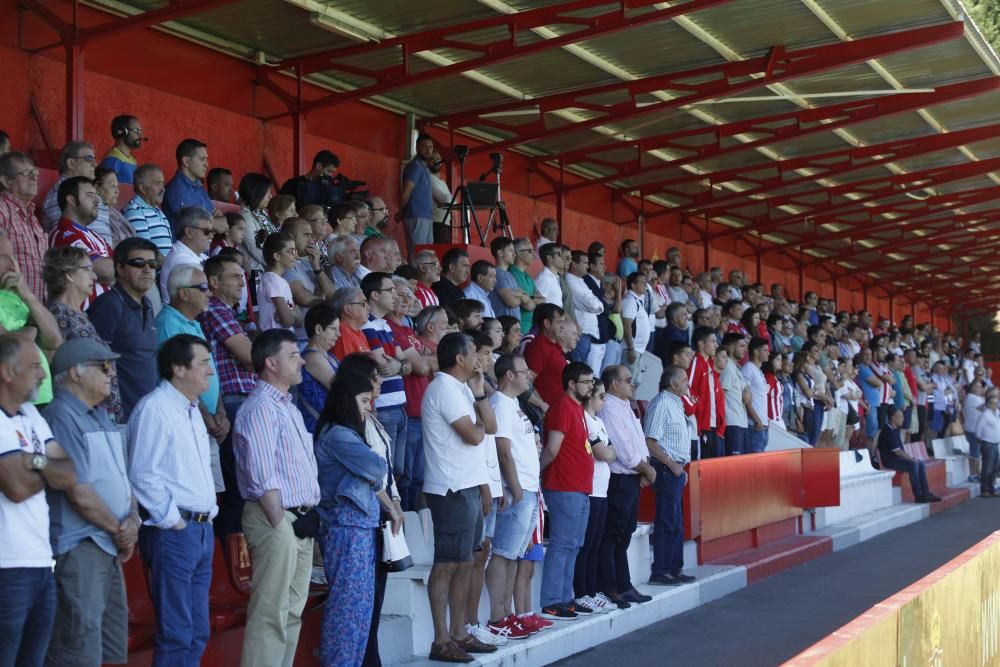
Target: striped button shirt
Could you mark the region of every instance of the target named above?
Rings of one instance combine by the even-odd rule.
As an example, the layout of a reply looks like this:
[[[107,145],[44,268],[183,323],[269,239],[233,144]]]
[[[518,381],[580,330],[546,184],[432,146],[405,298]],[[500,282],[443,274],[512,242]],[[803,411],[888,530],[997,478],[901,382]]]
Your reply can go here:
[[[313,439],[303,422],[302,416],[289,394],[259,379],[254,390],[238,411],[233,430],[234,451],[237,465],[237,482],[243,499],[255,501],[271,490],[278,490],[284,508],[318,505],[321,496],[318,480],[318,470],[313,448]]]
[[[690,461],[690,444],[683,404],[680,397],[668,391],[660,391],[650,403],[644,416],[643,425],[647,438],[655,440],[671,460],[684,465]]]
[[[196,512],[209,512],[213,517],[217,512],[215,485],[212,473],[208,434],[196,400],[190,401],[167,380],[162,380],[156,388],[139,401],[128,422],[129,476],[137,501],[150,514],[145,524],[164,529],[171,528],[179,522],[181,509]]]
[[[40,301],[46,302],[46,288],[42,276],[42,263],[47,244],[45,235],[35,216],[35,205],[33,201],[25,204],[6,192],[0,192],[0,229],[6,232],[12,243],[15,258],[29,288]]]
[[[146,202],[139,194],[131,199],[123,210],[124,217],[132,226],[139,237],[149,240],[156,245],[160,253],[165,256],[170,252],[173,244],[173,237],[170,225],[165,215],[161,209]]]
[[[387,357],[395,358],[398,344],[393,333],[386,320],[369,315],[369,321],[363,325],[362,330],[371,350],[382,349]],[[375,402],[375,408],[387,408],[403,405],[406,401],[406,397],[403,380],[399,374],[394,376],[383,377],[380,395]]]

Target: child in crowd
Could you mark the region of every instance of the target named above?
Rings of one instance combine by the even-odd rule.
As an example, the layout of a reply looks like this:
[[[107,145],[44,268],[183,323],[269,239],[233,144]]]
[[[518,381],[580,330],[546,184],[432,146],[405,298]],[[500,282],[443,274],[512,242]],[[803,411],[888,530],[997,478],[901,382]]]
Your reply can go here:
[[[226,218],[228,229],[224,234],[217,234],[213,240],[210,249],[210,256],[215,256],[224,248],[238,248],[243,241],[246,229],[246,223],[241,214],[233,212],[228,212]]]
[[[262,331],[273,328],[285,328],[293,332],[296,326],[302,326],[302,314],[294,302],[290,286],[282,275],[290,269],[298,259],[293,238],[286,232],[275,232],[267,237],[264,243],[263,252],[265,262],[268,270],[261,279],[258,295],[260,313],[257,327]]]

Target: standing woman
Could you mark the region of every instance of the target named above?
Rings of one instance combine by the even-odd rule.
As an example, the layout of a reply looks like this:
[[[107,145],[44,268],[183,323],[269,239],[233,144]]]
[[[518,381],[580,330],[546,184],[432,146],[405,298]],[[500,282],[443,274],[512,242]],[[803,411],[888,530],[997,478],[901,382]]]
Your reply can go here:
[[[113,170],[102,167],[96,167],[94,178],[95,186],[101,199],[108,208],[111,237],[109,243],[113,247],[126,238],[136,236],[136,232],[132,226],[126,219],[118,207],[119,189],[119,184],[117,175]]]
[[[315,432],[315,428],[326,401],[329,390],[339,366],[339,361],[330,353],[340,336],[339,316],[336,309],[326,303],[321,303],[310,308],[305,317],[305,330],[309,336],[307,345],[302,352],[304,363],[302,382],[299,386],[298,402],[306,428],[311,432]]]
[[[241,204],[240,214],[245,222],[245,230],[244,237],[239,249],[245,259],[244,266],[248,273],[252,271],[266,272],[266,268],[262,250],[265,239],[277,230],[268,215],[267,208],[272,196],[272,183],[268,177],[260,173],[248,172],[240,181],[238,191]]]
[[[372,382],[366,378],[346,373],[334,381],[319,421],[315,447],[321,496],[319,511],[321,517],[320,542],[327,581],[332,583],[324,611],[321,645],[321,663],[326,667],[361,664],[367,647],[374,599],[375,582],[372,561],[376,555],[376,535],[379,524],[379,503],[375,492],[382,490],[387,469],[386,461],[366,444],[363,437],[365,419],[372,409]]]

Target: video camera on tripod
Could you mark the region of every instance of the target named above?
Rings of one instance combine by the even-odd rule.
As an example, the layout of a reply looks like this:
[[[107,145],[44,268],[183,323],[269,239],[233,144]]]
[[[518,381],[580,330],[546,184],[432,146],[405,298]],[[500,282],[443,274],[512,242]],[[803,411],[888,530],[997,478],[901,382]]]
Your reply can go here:
[[[453,210],[457,207],[460,212],[460,227],[463,232],[463,242],[471,243],[471,224],[474,223],[482,246],[486,247],[486,240],[495,226],[504,237],[513,238],[513,233],[501,194],[501,180],[503,157],[499,152],[489,153],[493,165],[480,176],[477,182],[466,183],[464,169],[465,161],[469,153],[469,147],[464,145],[456,145],[452,150],[460,165],[460,184],[455,190],[441,224],[450,225]],[[490,210],[485,229],[480,226],[476,212],[476,208]],[[485,182],[488,177],[495,172],[497,180],[493,183]]]

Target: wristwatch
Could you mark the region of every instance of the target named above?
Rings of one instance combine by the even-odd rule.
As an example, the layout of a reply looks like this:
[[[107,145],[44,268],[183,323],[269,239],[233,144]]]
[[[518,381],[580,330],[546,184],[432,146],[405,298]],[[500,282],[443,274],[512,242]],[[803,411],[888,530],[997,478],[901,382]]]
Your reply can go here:
[[[43,454],[39,453],[35,453],[31,456],[28,468],[33,471],[40,472],[46,468],[47,464],[47,457]]]

